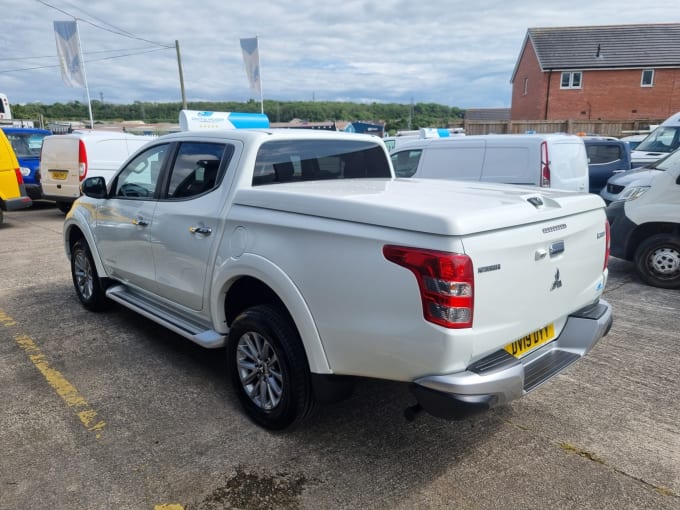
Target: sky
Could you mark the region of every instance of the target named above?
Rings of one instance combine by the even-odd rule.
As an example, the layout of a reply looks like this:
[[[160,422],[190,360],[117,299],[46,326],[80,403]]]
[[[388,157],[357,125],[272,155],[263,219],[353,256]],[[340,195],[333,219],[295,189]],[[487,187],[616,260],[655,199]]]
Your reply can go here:
[[[140,102],[181,102],[180,76],[175,41],[179,42],[186,101],[260,101],[250,91],[239,40],[258,36],[262,93],[265,100],[288,101],[347,101],[363,103],[434,103],[463,108],[487,108],[510,107],[511,76],[528,28],[678,22],[680,0],[670,0],[656,5],[638,0],[474,0],[236,0],[105,0],[0,0],[4,25],[0,31],[0,89],[13,104],[87,102],[86,89],[68,87],[63,83],[57,57],[53,22],[77,19],[90,98],[119,105]]]

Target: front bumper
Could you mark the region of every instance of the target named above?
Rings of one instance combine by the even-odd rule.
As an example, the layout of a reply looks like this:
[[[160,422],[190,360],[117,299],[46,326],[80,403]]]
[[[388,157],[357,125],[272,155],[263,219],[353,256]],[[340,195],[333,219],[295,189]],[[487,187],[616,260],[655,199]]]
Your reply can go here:
[[[432,415],[447,419],[461,419],[516,400],[558,374],[589,352],[598,341],[609,332],[613,321],[611,306],[603,299],[570,315],[560,335],[553,341],[520,359],[515,358],[502,349],[476,362],[460,373],[430,376],[417,379],[411,385],[411,389],[422,408]]]
[[[610,204],[604,209],[610,226],[610,252],[612,256],[627,260],[631,260],[633,254],[630,245],[632,234],[638,226],[626,216],[625,205],[625,201],[620,200]]]

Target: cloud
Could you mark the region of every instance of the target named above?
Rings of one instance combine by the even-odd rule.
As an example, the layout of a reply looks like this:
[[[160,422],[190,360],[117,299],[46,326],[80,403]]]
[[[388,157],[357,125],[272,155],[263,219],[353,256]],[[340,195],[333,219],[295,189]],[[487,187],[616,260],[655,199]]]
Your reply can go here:
[[[47,3],[78,18],[91,97],[117,103],[181,101],[175,40],[179,40],[187,100],[246,101],[250,96],[238,39],[258,35],[264,99],[390,102],[432,102],[462,107],[510,107],[511,86],[509,80],[528,27],[663,22],[675,15],[670,7],[651,7],[636,1],[557,1],[527,0],[519,4],[495,0],[465,1],[457,0],[418,2],[399,0],[370,1],[310,0],[250,0],[233,4],[212,0],[192,3],[179,0],[92,2],[81,8],[72,0],[51,0]],[[39,1],[11,0],[4,10],[3,56],[0,60],[0,90],[15,103],[84,101],[84,91],[63,86],[58,69],[52,21],[69,17]],[[166,49],[135,55],[142,48],[155,48],[150,42],[164,44]],[[43,69],[26,69],[53,65]]]

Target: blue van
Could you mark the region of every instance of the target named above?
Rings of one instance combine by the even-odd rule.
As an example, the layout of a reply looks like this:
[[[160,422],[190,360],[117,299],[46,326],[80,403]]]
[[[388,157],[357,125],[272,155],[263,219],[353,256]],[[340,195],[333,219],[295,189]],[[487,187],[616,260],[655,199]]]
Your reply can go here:
[[[1,127],[10,142],[20,165],[20,169],[24,182],[27,195],[33,200],[40,199],[42,195],[40,184],[39,166],[42,144],[45,137],[52,134],[49,130],[34,128],[8,127]]]
[[[584,142],[588,158],[589,180],[589,192],[599,194],[602,189],[606,187],[607,180],[614,175],[631,169],[630,147],[627,143],[618,139],[603,137],[584,137]]]

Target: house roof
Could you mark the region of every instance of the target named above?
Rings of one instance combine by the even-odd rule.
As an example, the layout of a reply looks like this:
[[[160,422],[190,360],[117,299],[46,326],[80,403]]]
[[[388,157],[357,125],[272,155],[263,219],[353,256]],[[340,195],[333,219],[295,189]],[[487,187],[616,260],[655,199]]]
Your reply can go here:
[[[465,110],[465,119],[472,121],[505,121],[510,120],[510,108],[469,108]]]
[[[542,70],[595,69],[680,67],[680,23],[662,24],[611,25],[599,26],[529,28],[522,49],[522,53],[529,39],[535,50]]]

